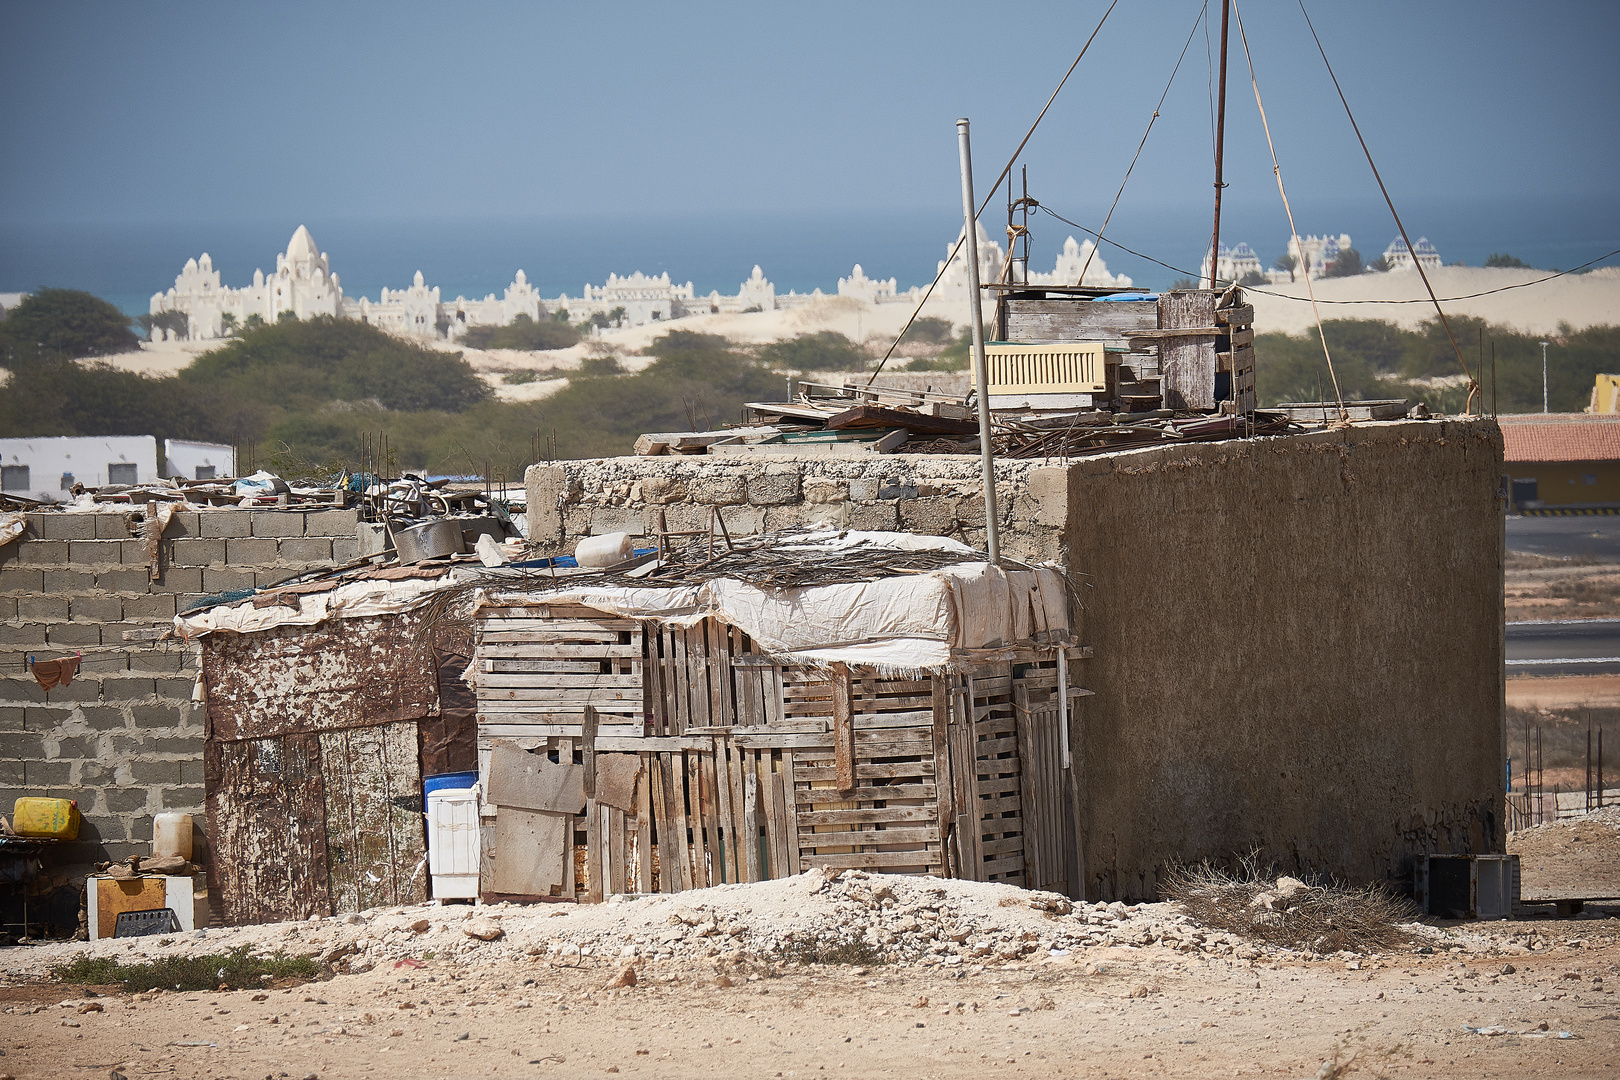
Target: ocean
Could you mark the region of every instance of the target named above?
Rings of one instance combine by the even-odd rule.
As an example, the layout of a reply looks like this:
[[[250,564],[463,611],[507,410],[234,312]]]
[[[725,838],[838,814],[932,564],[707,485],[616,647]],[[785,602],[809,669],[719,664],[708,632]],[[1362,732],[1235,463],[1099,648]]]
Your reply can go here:
[[[249,284],[255,267],[270,272],[296,226],[306,224],[340,276],[345,295],[376,297],[382,287],[405,288],[418,268],[445,298],[499,294],[521,267],[545,296],[579,295],[583,285],[638,270],[692,282],[699,292],[734,293],[757,263],[780,291],[832,291],[857,262],[871,278],[896,278],[901,289],[928,283],[959,229],[960,215],[941,207],[933,211],[863,211],[737,216],[697,213],[655,215],[581,214],[462,220],[428,216],[410,220],[330,218],[315,210],[301,219],[114,223],[0,222],[0,292],[27,291],[43,286],[78,288],[100,295],[131,315],[146,313],[151,294],[168,289],[186,260],[207,251],[228,287]],[[1428,199],[1401,208],[1411,234],[1434,241],[1444,261],[1478,265],[1492,252],[1508,252],[1537,267],[1566,269],[1620,247],[1620,207],[1601,200],[1555,204],[1530,198],[1501,198],[1485,204]],[[1126,205],[1117,212],[1108,235],[1174,269],[1104,246],[1108,268],[1147,288],[1165,288],[1184,271],[1196,274],[1211,229],[1205,205]],[[1397,232],[1381,202],[1336,207],[1295,206],[1304,233],[1349,233],[1366,261],[1377,257]],[[1223,242],[1247,241],[1268,264],[1285,250],[1289,230],[1280,208],[1231,199],[1224,213]],[[1031,219],[1033,269],[1049,268],[1066,236],[1085,234],[1040,213]],[[1102,219],[1105,201],[1053,207],[1056,212],[1093,229]],[[991,205],[984,220],[992,235],[1002,236],[1005,212]]]

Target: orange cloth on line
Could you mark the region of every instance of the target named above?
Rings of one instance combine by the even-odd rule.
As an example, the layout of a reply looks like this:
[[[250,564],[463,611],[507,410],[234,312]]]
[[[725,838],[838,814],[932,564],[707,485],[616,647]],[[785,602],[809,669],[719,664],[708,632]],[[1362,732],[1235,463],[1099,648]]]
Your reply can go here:
[[[33,666],[33,674],[42,687],[48,691],[60,684],[64,686],[70,684],[79,667],[79,658],[75,656],[49,661],[36,661]]]

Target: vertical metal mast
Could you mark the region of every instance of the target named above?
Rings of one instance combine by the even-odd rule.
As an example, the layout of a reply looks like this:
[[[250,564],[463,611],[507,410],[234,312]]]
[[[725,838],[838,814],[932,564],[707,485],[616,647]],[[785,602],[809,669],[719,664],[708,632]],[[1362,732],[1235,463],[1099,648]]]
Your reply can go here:
[[[1226,107],[1227,62],[1228,52],[1228,28],[1230,9],[1230,0],[1223,0],[1220,45],[1216,139],[1214,154],[1215,177],[1214,216],[1210,256],[1211,263],[1208,284],[1209,289],[1216,288],[1219,242],[1221,227],[1221,203],[1224,186],[1223,177],[1224,129]]]
[[[973,359],[980,437],[982,480],[986,517],[987,548],[990,564],[999,565],[999,522],[992,451],[990,414],[987,389],[988,384],[982,316],[977,240],[977,226],[973,188],[968,118],[957,120],[965,232],[962,252],[967,261]]]

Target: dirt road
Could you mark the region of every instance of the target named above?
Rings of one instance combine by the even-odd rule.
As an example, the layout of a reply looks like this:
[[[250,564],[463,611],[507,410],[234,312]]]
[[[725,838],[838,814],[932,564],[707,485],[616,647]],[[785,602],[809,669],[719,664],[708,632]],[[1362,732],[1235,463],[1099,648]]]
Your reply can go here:
[[[621,969],[616,959],[572,965],[540,955],[485,964],[438,959],[262,993],[166,993],[85,999],[83,989],[35,982],[0,991],[6,1015],[0,1071],[19,1078],[72,1077],[276,1078],[395,1077],[763,1076],[1052,1077],[1165,1076],[1610,1077],[1620,1068],[1620,1007],[1611,988],[1620,978],[1620,923],[1613,919],[1528,920],[1470,928],[1470,950],[1349,960],[1244,961],[1163,947],[1082,949],[1063,957],[975,966],[779,966],[642,961],[635,987],[602,990]],[[1336,1057],[1349,1071],[1321,1073]]]

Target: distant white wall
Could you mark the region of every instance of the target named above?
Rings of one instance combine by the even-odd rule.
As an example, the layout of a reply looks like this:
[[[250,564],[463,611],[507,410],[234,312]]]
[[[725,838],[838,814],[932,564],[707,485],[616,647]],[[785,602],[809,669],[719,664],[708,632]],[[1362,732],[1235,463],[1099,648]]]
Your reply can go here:
[[[37,499],[71,501],[70,487],[75,483],[94,488],[114,483],[125,484],[149,483],[158,479],[156,439],[151,436],[118,437],[57,437],[0,439],[0,486],[5,492]]]
[[[235,449],[228,445],[169,439],[164,444],[165,466],[163,476],[196,480],[235,477]]]

